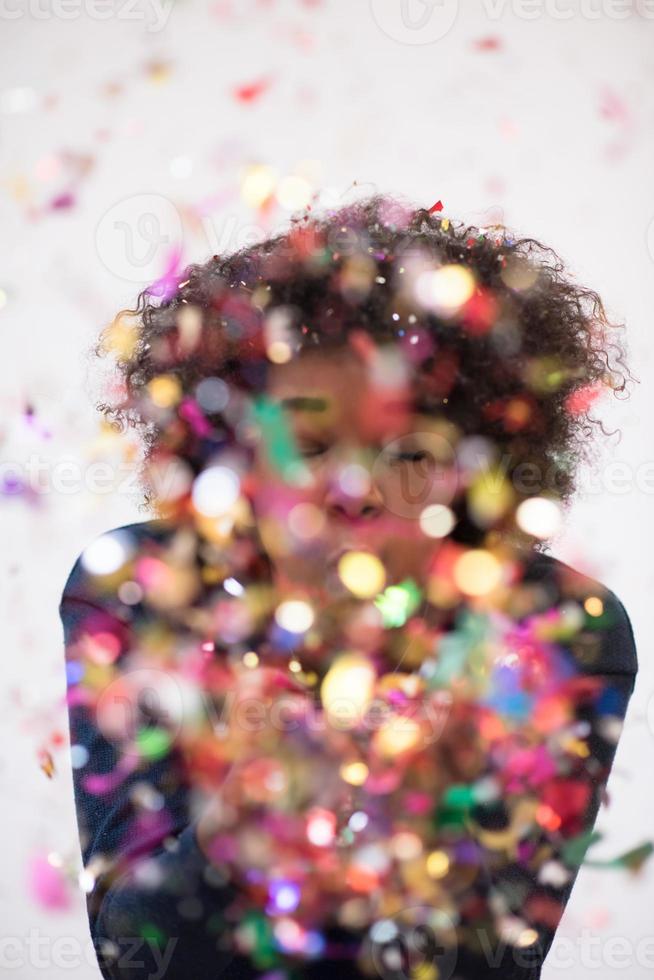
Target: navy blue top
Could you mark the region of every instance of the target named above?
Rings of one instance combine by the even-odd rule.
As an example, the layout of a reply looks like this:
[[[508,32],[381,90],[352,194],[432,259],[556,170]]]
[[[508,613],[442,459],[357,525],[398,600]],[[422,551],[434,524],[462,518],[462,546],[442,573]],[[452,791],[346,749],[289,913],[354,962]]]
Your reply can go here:
[[[270,971],[263,959],[256,966],[249,958],[230,952],[228,939],[233,928],[234,888],[207,859],[198,844],[183,767],[175,751],[135,771],[112,787],[110,776],[117,762],[116,747],[98,731],[91,708],[72,699],[68,709],[71,745],[85,748],[73,771],[76,810],[83,863],[96,876],[95,888],[86,896],[90,929],[103,977],[125,980],[204,980],[261,977]],[[545,609],[571,595],[600,595],[605,603],[599,644],[580,645],[574,652],[582,672],[604,676],[608,685],[587,716],[591,724],[590,748],[595,763],[593,799],[586,816],[585,829],[593,827],[617,746],[600,721],[605,714],[624,718],[638,667],[633,631],[623,604],[612,591],[549,555],[533,551],[527,563],[525,580],[541,584],[547,596]],[[80,640],[91,623],[95,632],[103,623],[121,638],[123,656],[129,648],[130,626],[139,609],[98,591],[79,557],[67,580],[60,603],[70,688],[79,680]],[[459,949],[456,966],[450,961],[448,978],[536,980],[555,933],[553,925],[537,948],[521,951],[508,947],[488,959],[473,956],[467,949]],[[333,929],[327,953],[306,965],[299,965],[294,977],[363,977],[349,958],[359,940],[345,930]],[[149,542],[163,542],[171,532],[164,521],[149,521],[116,529],[133,537],[137,548],[147,550]],[[579,868],[575,865],[567,883],[560,888],[528,882],[528,886],[556,899],[565,906]],[[136,805],[146,785],[164,798],[163,812]],[[525,868],[510,865],[501,875],[524,893]],[[105,792],[89,792],[88,774],[108,774]],[[384,972],[384,980],[401,980],[403,972]]]

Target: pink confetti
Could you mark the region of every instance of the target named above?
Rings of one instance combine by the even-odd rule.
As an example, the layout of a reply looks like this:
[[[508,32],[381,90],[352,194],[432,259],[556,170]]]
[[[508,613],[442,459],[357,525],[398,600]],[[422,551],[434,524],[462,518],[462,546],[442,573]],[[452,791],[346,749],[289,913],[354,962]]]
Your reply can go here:
[[[31,858],[28,868],[28,890],[33,900],[43,908],[50,911],[57,910],[68,910],[72,904],[69,885],[62,869],[52,865],[44,855],[36,855]]]
[[[180,246],[176,245],[170,250],[163,275],[148,288],[148,293],[162,298],[162,302],[167,301],[176,290],[181,276],[178,274],[182,251]]]
[[[49,206],[51,210],[63,210],[72,208],[76,202],[74,195],[69,192],[65,192],[52,199]]]
[[[185,398],[180,406],[179,411],[180,416],[187,420],[194,431],[201,436],[206,436],[210,435],[212,431],[212,427],[202,412],[196,401],[190,398]]]

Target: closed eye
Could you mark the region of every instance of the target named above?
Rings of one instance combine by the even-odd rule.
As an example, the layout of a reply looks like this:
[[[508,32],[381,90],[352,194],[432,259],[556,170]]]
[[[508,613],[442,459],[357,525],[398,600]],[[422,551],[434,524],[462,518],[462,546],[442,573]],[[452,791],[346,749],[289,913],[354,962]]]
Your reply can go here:
[[[425,449],[419,449],[415,450],[408,450],[391,454],[391,462],[411,462],[413,463],[422,461],[431,458],[430,454]]]
[[[298,447],[298,451],[300,456],[307,459],[318,458],[326,452],[329,447],[325,444],[300,445]]]

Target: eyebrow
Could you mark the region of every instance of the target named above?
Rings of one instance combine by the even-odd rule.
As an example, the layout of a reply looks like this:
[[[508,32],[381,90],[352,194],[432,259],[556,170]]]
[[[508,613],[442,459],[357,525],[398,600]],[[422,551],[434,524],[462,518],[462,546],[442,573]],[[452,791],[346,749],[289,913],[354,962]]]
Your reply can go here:
[[[328,400],[323,397],[300,395],[280,399],[278,403],[281,407],[295,411],[324,412],[329,406]],[[434,406],[430,404],[428,400],[417,398],[411,407],[414,413],[432,418],[434,414]],[[399,408],[406,407],[406,400],[401,399],[387,403],[386,408]]]
[[[281,399],[280,404],[283,408],[299,411],[310,411],[321,412],[326,410],[328,406],[328,402],[325,398],[308,396],[293,396]]]

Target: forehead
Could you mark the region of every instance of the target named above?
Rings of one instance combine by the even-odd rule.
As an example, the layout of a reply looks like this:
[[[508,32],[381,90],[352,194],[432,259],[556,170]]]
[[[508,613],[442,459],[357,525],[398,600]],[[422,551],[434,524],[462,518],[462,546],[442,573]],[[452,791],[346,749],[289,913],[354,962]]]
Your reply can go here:
[[[345,348],[332,351],[305,351],[288,363],[271,365],[266,392],[285,409],[297,424],[334,430],[342,434],[355,434],[370,438],[389,437],[411,428],[416,414],[416,409],[412,395],[411,371],[381,370],[378,362],[367,361],[356,352]],[[399,366],[403,361],[401,352],[386,352],[392,359],[395,355]]]
[[[321,352],[317,351],[305,352],[285,364],[276,364],[271,366],[268,379],[268,392],[275,400],[292,402],[287,408],[320,411],[337,409],[344,399],[348,402],[354,401],[363,388],[367,388],[370,382],[369,373],[363,361],[352,352],[345,350]]]

